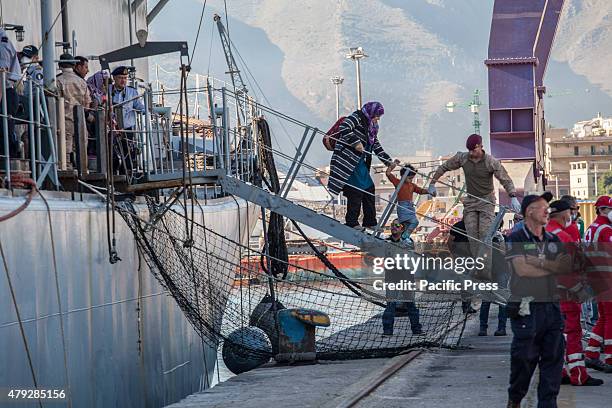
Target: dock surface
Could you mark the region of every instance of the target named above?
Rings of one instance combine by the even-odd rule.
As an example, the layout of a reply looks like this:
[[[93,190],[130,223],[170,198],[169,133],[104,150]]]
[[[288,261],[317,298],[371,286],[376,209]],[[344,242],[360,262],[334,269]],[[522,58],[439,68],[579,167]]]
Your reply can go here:
[[[342,361],[323,361],[314,365],[284,366],[269,365],[234,377],[204,392],[193,394],[178,403],[168,406],[174,408],[251,407],[255,408],[284,407],[320,407],[324,408],[341,407],[395,408],[404,407],[419,408],[458,407],[485,408],[506,406],[509,371],[509,350],[512,337],[511,332],[505,337],[478,337],[478,320],[475,316],[468,323],[462,344],[467,347],[457,350],[440,349],[431,351],[424,351],[413,359],[404,355],[391,358]],[[577,387],[562,384],[558,403],[560,408],[583,408],[608,406],[612,388],[612,374],[605,374],[588,370],[594,377],[604,379],[605,385],[598,387]],[[533,380],[529,393],[523,402],[522,407],[537,407],[537,379]],[[365,395],[376,383],[387,376],[385,381]],[[495,322],[495,317],[491,315],[490,324]],[[398,371],[393,370],[406,362]]]

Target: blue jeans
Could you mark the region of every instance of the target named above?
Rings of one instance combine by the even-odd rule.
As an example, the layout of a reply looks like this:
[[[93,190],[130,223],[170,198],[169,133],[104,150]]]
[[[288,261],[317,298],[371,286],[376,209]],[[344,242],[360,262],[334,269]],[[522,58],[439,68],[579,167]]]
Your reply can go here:
[[[480,328],[486,330],[488,326],[488,320],[491,302],[487,302],[483,301],[481,305],[480,314]],[[497,330],[505,330],[507,322],[506,307],[502,305],[499,305],[498,322]]]
[[[415,209],[412,201],[398,201],[397,205],[397,209],[398,221],[404,225],[404,230],[403,237],[407,238],[415,230],[419,223],[417,218]]]
[[[394,322],[395,318],[396,310],[399,306],[404,306],[407,312],[410,322],[412,331],[420,331],[422,327],[419,321],[419,311],[414,302],[403,302],[389,301],[382,315],[383,332],[391,334],[393,333]]]

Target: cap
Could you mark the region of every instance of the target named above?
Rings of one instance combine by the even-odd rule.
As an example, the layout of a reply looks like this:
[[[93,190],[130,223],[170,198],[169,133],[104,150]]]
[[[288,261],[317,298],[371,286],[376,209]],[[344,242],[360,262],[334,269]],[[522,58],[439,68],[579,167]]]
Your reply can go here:
[[[111,74],[114,76],[121,75],[128,75],[128,68],[125,66],[119,66],[114,69]]]
[[[521,213],[524,217],[525,213],[525,212],[529,205],[541,199],[543,199],[548,202],[552,199],[552,193],[548,192],[544,192],[543,194],[539,195],[535,194],[531,194],[524,197],[521,203]]]
[[[27,56],[25,57],[31,58],[34,56],[38,55],[39,51],[37,47],[33,45],[28,45],[24,47],[23,46],[22,52],[21,50],[22,55]]]
[[[60,55],[59,62],[60,65],[66,65],[73,66],[75,65],[74,58],[71,54],[67,53],[63,53],[65,54]]]
[[[612,208],[612,198],[608,196],[601,196],[596,200],[595,204],[595,208],[604,208],[602,207]]]
[[[562,212],[568,210],[572,209],[570,205],[567,201],[563,200],[557,200],[550,203],[550,215],[551,215]]]
[[[476,134],[472,134],[467,138],[466,143],[466,148],[469,150],[473,150],[476,146],[477,145],[482,145],[482,138],[480,135]]]
[[[549,191],[545,191],[539,196],[543,198],[548,202],[552,202],[551,201],[553,198],[553,194]]]

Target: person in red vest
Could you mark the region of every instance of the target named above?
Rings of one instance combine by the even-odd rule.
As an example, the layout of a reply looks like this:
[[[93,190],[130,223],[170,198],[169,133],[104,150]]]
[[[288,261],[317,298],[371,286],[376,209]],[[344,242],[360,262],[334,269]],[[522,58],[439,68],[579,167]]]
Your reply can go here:
[[[603,384],[603,380],[591,377],[586,370],[581,339],[582,335],[581,319],[581,303],[570,300],[561,300],[560,307],[565,321],[564,334],[566,338],[565,363],[562,373],[562,384],[571,384],[577,386],[598,386]],[[575,254],[576,247],[572,243],[580,243],[580,237],[576,238],[569,234],[572,226],[571,204],[565,200],[557,200],[550,204],[549,222],[546,226],[546,231],[556,235],[565,246],[565,250]],[[570,275],[559,278],[559,283],[568,288],[573,288],[577,284],[575,276]]]
[[[612,311],[611,290],[605,287],[612,279],[612,198],[608,196],[600,196],[595,203],[597,217],[585,233],[585,241],[589,244],[585,252],[586,262],[585,270],[589,279],[600,279],[604,292],[597,294],[598,300],[599,319],[590,335],[586,351],[586,366],[608,373],[612,373]],[[603,356],[600,355],[603,347]]]

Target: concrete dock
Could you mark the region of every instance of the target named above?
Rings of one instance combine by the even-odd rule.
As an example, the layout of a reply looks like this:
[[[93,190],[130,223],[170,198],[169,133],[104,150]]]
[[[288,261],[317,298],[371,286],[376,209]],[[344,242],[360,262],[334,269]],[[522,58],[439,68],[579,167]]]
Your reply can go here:
[[[462,344],[465,348],[458,350],[438,349],[403,355],[388,359],[374,359],[343,361],[324,361],[314,365],[288,366],[269,365],[234,377],[204,392],[191,395],[170,408],[239,407],[268,408],[272,406],[292,408],[296,407],[383,407],[387,408],[402,407],[418,408],[465,407],[476,408],[505,407],[507,400],[507,390],[509,371],[509,349],[512,336],[510,331],[507,337],[477,337],[478,320],[476,316],[469,321]],[[608,406],[612,390],[612,375],[595,372],[590,373],[597,378],[604,379],[605,385],[598,387],[576,387],[569,385],[562,385],[558,401],[561,408],[579,407],[598,408]],[[533,380],[529,394],[523,402],[523,407],[537,407],[537,379]],[[490,323],[495,322],[492,315]]]

